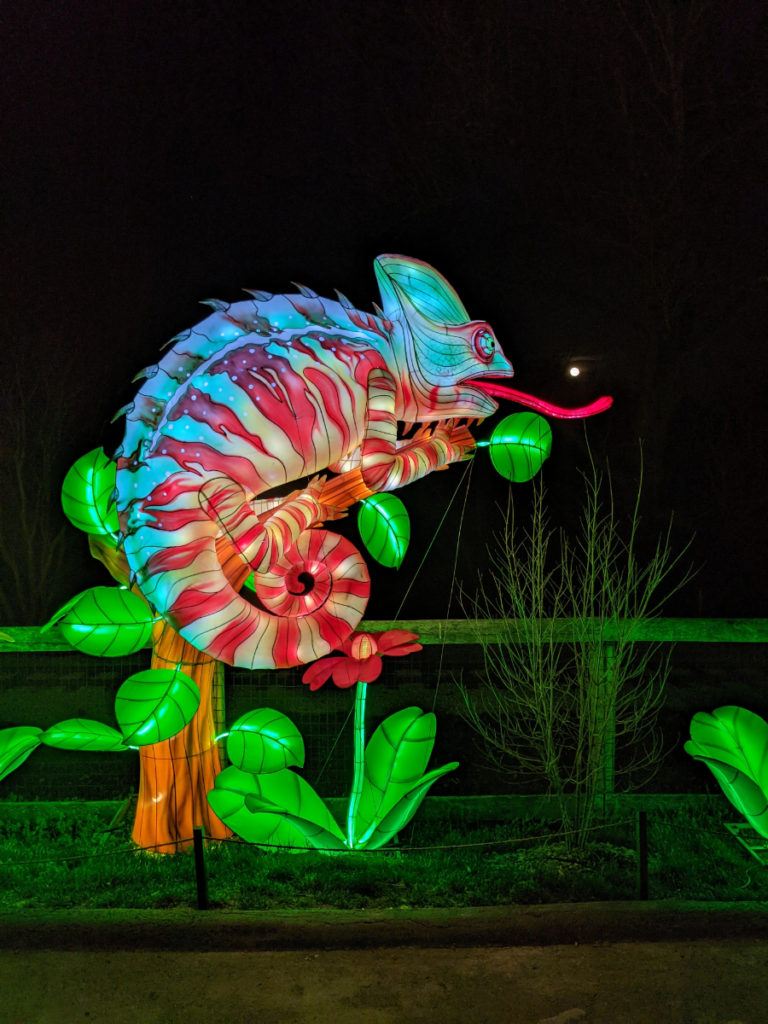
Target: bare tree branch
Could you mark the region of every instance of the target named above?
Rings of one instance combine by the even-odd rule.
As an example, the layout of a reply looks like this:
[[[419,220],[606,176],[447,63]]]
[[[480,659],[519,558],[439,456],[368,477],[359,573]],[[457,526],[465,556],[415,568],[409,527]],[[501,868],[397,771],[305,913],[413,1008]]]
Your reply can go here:
[[[493,766],[509,773],[533,776],[559,798],[562,821],[576,845],[583,845],[600,800],[608,796],[618,775],[636,777],[657,768],[662,753],[657,725],[669,672],[669,652],[634,640],[637,624],[657,614],[667,599],[686,583],[691,574],[681,565],[687,548],[675,554],[668,531],[658,537],[648,556],[639,551],[639,503],[642,475],[636,502],[626,525],[618,522],[609,478],[593,465],[585,477],[585,502],[575,541],[548,525],[543,487],[534,486],[530,527],[518,530],[512,505],[508,505],[505,531],[497,540],[491,577],[464,606],[476,621],[492,618],[510,623],[502,644],[490,644],[481,640],[485,668],[475,687],[460,684],[465,719],[477,732]],[[574,640],[564,641],[554,633],[553,620],[568,619],[581,624]],[[625,755],[617,768],[617,748]]]

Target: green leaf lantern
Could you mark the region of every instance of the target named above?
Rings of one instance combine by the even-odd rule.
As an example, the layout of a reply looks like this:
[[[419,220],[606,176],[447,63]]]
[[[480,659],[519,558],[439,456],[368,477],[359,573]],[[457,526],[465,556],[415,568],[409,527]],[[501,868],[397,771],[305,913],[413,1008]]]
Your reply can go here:
[[[361,500],[358,515],[358,527],[361,538],[371,556],[384,566],[392,568],[399,568],[404,558],[410,539],[410,522],[408,513],[403,503],[396,495],[388,493],[374,495]]]
[[[37,727],[27,726],[18,726],[0,730],[0,781],[21,765],[34,750],[40,745],[43,730]]]
[[[57,623],[65,638],[72,646],[86,654],[101,657],[120,657],[135,653],[149,644],[153,619],[147,604],[139,597],[126,589],[118,587],[95,587],[76,595],[54,614],[40,632],[45,632]]]
[[[66,474],[62,487],[61,500],[64,513],[73,525],[86,533],[115,538],[119,530],[119,524],[116,509],[110,500],[115,488],[116,465],[101,448],[97,448],[78,459]]]
[[[547,420],[533,412],[518,412],[505,417],[495,428],[488,443],[491,461],[498,473],[512,482],[521,483],[531,480],[540,470],[544,462],[550,456],[552,445],[552,432]]]
[[[449,772],[458,768],[458,762],[451,762],[426,774],[405,793],[394,806],[381,820],[377,819],[369,827],[367,835],[360,843],[366,850],[377,849],[389,842],[412,819],[432,785]]]
[[[199,707],[200,695],[197,685],[189,676],[179,670],[151,669],[131,675],[119,688],[115,701],[115,714],[126,745],[140,747],[163,741],[175,735],[191,721]]]
[[[727,797],[737,810],[745,816],[754,829],[764,837],[768,837],[768,723],[758,715],[742,707],[725,706],[716,709],[711,713],[699,712],[694,715],[690,728],[691,739],[686,742],[684,749],[691,756],[707,765]]]
[[[289,769],[257,776],[243,771],[234,766],[229,766],[216,777],[213,789],[208,792],[208,801],[217,816],[245,841],[268,846],[336,850],[344,849],[344,837],[337,823],[322,800],[308,782]]]
[[[423,777],[434,744],[436,729],[436,719],[434,713],[426,713],[417,707],[409,707],[393,714],[383,721],[374,732],[365,750],[365,771],[361,796],[357,810],[357,835],[361,836],[376,826]]]
[[[276,772],[286,768],[303,767],[305,755],[303,738],[292,721],[281,712],[268,708],[261,708],[244,715],[234,723],[226,740],[226,752],[231,763],[244,771],[255,774]]]
[[[94,720],[79,718],[75,718],[62,721],[47,729],[39,738],[46,746],[62,749],[100,752],[109,751],[124,751],[128,748],[124,745],[121,733],[109,726]]]

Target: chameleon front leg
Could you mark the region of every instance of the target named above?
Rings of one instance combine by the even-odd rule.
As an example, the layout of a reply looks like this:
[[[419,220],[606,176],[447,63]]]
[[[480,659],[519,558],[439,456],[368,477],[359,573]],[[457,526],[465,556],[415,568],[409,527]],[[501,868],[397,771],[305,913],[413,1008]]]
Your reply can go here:
[[[414,438],[398,442],[395,403],[395,381],[387,371],[381,370],[371,374],[368,383],[368,420],[361,448],[361,471],[364,482],[373,492],[390,491],[470,456],[475,445],[474,440],[466,427],[450,420],[437,422],[432,430],[426,428],[417,432]]]

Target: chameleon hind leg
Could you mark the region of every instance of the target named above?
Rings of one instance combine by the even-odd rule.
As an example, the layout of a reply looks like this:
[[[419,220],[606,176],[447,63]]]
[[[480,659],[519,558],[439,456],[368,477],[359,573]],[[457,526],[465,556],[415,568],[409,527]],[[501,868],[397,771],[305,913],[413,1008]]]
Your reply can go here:
[[[364,613],[371,588],[366,564],[352,543],[326,530],[314,529],[326,515],[336,517],[339,511],[318,500],[326,482],[319,477],[304,490],[288,498],[273,510],[256,516],[240,487],[223,477],[210,482],[201,497],[206,513],[219,524],[229,544],[254,571],[254,588],[258,609],[239,598],[232,618],[228,618],[215,644],[222,660],[251,661],[251,667],[286,667],[311,661],[337,647],[355,627]],[[250,632],[242,628],[241,618],[245,613],[253,628]],[[243,642],[236,658],[231,648]]]
[[[266,572],[294,547],[303,532],[321,523],[331,516],[327,507],[320,499],[324,483],[322,479],[313,480],[304,491],[296,492],[278,504],[274,509],[257,515],[253,510],[241,486],[227,477],[220,477],[206,482],[200,490],[200,504],[210,519],[218,524],[243,559],[257,574]]]

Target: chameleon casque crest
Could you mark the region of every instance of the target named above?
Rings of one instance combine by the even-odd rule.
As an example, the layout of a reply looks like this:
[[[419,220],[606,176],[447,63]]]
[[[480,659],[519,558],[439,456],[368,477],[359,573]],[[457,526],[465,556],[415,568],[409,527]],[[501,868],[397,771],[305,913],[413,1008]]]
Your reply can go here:
[[[143,372],[147,379],[128,408],[125,438],[117,454],[116,500],[124,548],[133,579],[152,606],[194,647],[223,662],[247,668],[286,667],[310,662],[336,649],[362,619],[369,593],[369,576],[361,555],[349,541],[320,527],[360,497],[398,488],[471,455],[475,444],[465,421],[484,419],[498,408],[493,396],[526,399],[492,378],[510,378],[514,372],[487,322],[471,320],[451,285],[428,264],[398,255],[381,255],[374,264],[383,306],[373,314],[355,310],[342,295],[330,301],[301,286],[296,294],[251,293],[252,299],[229,304],[212,300],[213,314],[175,338],[159,364]],[[238,554],[237,573],[219,560],[216,541],[224,535]],[[256,600],[246,600],[237,590],[251,570],[255,575]],[[293,482],[298,489],[275,498],[268,493]]]

